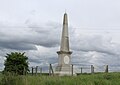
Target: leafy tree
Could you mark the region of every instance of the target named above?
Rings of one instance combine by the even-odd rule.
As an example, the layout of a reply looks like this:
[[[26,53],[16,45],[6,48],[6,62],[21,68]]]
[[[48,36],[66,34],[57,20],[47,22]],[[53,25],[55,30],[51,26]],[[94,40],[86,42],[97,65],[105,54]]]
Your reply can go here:
[[[24,55],[26,53],[14,52],[9,53],[11,54],[6,54],[5,58],[6,56],[5,64],[4,62],[5,67],[3,72],[5,73],[6,72],[15,73],[21,75],[22,75],[28,72],[29,71],[28,66],[28,60],[27,62],[28,59],[29,58]]]

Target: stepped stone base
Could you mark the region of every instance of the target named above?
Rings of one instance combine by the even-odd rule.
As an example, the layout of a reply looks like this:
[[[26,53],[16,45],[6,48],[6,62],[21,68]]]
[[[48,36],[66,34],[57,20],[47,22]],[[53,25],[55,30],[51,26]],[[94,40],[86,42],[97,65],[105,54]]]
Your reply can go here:
[[[72,67],[70,66],[65,65],[67,66],[57,66],[55,71],[55,75],[62,76],[73,76],[71,75],[76,76],[76,73],[74,71],[72,75]]]

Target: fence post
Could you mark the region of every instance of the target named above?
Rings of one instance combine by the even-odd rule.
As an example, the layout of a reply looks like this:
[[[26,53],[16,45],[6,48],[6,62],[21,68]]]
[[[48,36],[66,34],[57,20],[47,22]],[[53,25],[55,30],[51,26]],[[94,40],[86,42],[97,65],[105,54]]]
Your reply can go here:
[[[81,68],[81,75],[82,73],[82,66]]]
[[[50,63],[52,74],[54,77],[54,72],[52,67],[52,63],[51,65]]]
[[[33,74],[33,70],[34,68],[32,66],[32,76]]]
[[[35,69],[36,71],[36,76],[37,74],[38,67],[37,65]]]
[[[95,66],[91,65],[91,73],[94,73],[94,67]]]
[[[72,65],[72,77],[73,75],[73,63]]]
[[[52,72],[53,77],[54,76],[54,72],[51,64],[50,63],[49,70],[49,75],[51,75],[51,70]]]
[[[105,72],[108,73],[108,65],[106,65]]]
[[[94,72],[94,65],[93,67],[93,74]]]
[[[42,66],[40,69],[40,75],[42,75]]]
[[[51,74],[51,66],[50,68],[51,64],[50,63],[49,68],[49,77]]]

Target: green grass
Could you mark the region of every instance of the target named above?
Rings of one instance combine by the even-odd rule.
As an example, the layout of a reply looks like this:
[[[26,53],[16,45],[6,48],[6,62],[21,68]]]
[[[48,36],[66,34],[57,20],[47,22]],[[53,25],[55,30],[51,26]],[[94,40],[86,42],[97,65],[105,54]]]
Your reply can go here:
[[[98,74],[90,74],[92,75],[88,74],[90,75],[86,74],[77,76],[61,76],[63,77],[55,76],[30,76],[32,75],[24,76],[14,76],[10,75],[6,76],[1,75],[0,79],[2,83],[0,84],[3,85],[120,85],[120,73],[100,73]]]

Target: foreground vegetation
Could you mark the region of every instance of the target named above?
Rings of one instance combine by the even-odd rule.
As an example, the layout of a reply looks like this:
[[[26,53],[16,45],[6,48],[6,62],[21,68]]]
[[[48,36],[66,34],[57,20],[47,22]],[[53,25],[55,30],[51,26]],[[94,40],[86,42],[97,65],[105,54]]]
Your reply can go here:
[[[0,85],[120,85],[120,73],[102,73],[98,74],[87,74],[76,76],[65,76],[61,77],[55,76],[39,76],[41,75],[33,76],[29,75],[25,76],[18,76],[10,75],[4,76],[6,75],[1,75],[0,80]]]

